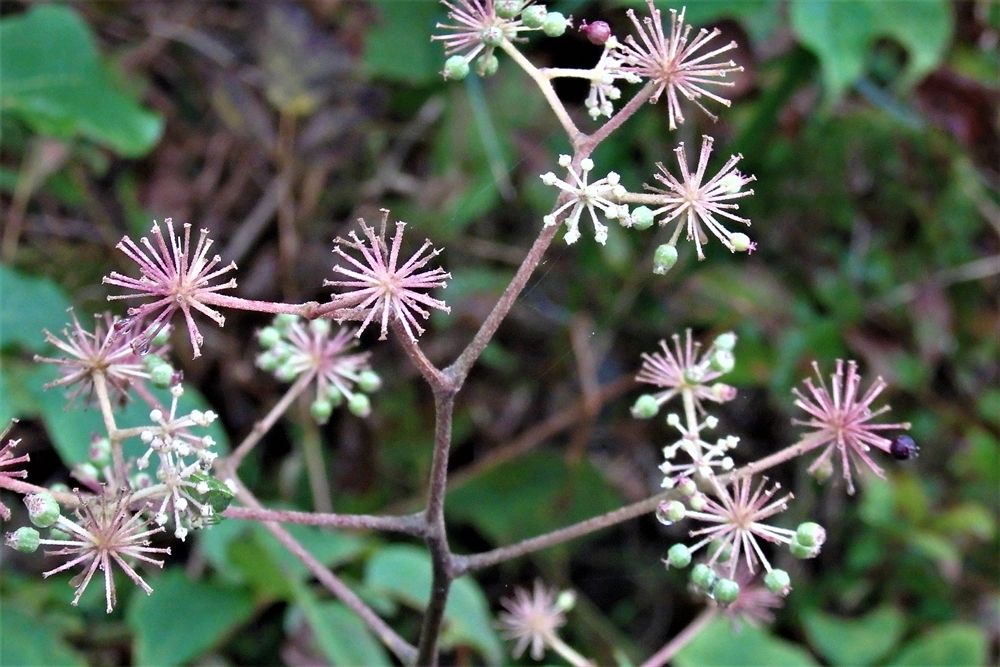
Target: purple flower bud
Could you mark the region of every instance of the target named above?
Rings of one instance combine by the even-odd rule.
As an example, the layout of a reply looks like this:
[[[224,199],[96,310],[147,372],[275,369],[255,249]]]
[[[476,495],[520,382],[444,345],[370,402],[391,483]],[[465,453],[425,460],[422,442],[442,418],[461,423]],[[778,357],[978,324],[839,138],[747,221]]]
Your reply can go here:
[[[583,21],[579,29],[587,38],[591,43],[599,46],[605,44],[611,35],[611,30],[609,24],[604,21],[587,22]]]

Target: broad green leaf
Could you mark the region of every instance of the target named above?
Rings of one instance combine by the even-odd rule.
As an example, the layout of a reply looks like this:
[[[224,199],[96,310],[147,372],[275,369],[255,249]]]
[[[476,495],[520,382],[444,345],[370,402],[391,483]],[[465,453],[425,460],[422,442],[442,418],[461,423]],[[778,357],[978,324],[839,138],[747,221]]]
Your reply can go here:
[[[966,665],[987,665],[987,644],[986,639],[980,629],[968,624],[955,623],[940,626],[909,643],[894,660],[888,664],[892,667],[901,667],[905,666],[920,667]]]
[[[162,120],[157,114],[144,109],[129,95],[122,91],[100,59],[93,36],[85,23],[72,8],[60,5],[38,5],[24,13],[3,19],[0,24],[0,110],[13,112],[34,130],[42,134],[64,138],[80,136],[107,146],[125,156],[140,156],[149,151],[161,136]]]
[[[340,602],[318,602],[305,586],[297,585],[295,598],[313,632],[314,642],[333,665],[363,665],[371,667],[393,664],[381,644],[360,618]]]
[[[790,9],[792,27],[800,41],[817,55],[822,69],[824,81],[831,101],[838,99],[862,74],[869,51],[878,38],[887,37],[899,42],[908,52],[907,70],[903,78],[906,85],[914,83],[937,66],[943,57],[951,39],[953,24],[952,10],[946,0],[925,0],[918,2],[903,0],[793,0]]]
[[[23,613],[7,599],[6,604],[0,604],[0,661],[0,665],[34,666],[49,667],[54,665],[65,666],[82,666],[87,663],[69,647],[53,627]]]
[[[365,585],[375,592],[389,595],[414,608],[423,609],[428,602],[432,576],[432,569],[428,554],[421,549],[407,546],[392,546],[380,550],[367,562],[365,574]],[[475,647],[490,664],[499,664],[502,659],[502,648],[493,628],[487,601],[477,584],[468,576],[453,581],[445,611],[445,626],[442,636],[442,644],[446,646],[467,645]]]
[[[709,2],[692,2],[686,3],[685,21],[695,27],[699,27],[728,18],[736,20],[742,24],[755,42],[761,42],[769,38],[781,24],[781,14],[778,0],[713,0]],[[634,8],[638,17],[648,16],[646,0],[615,0],[617,5]],[[665,30],[669,28],[669,15],[666,9],[673,6],[679,11],[685,4],[668,5],[657,3],[663,15]],[[709,50],[711,43],[705,50]],[[623,38],[624,33],[618,36]]]
[[[499,466],[460,484],[448,493],[448,513],[451,518],[468,521],[499,544],[524,538],[620,507],[618,495],[604,480],[598,471],[585,459],[571,466],[559,455],[547,452],[539,452]],[[499,498],[505,499],[498,504],[492,501]]]
[[[735,665],[746,667],[761,665],[772,667],[814,666],[818,664],[809,653],[794,644],[774,637],[765,631],[745,624],[737,631],[733,629],[729,621],[725,619],[716,619],[685,647],[677,655],[673,663],[677,667],[729,667]]]
[[[364,55],[364,63],[374,75],[383,78],[413,84],[425,84],[438,78],[445,59],[441,45],[428,39],[428,35],[435,33],[435,22],[442,17],[439,4],[432,0],[417,0],[402,2],[395,0],[375,0],[380,16],[368,34]]]
[[[191,581],[181,568],[171,568],[154,580],[148,580],[155,592],[148,596],[138,588],[132,596],[126,620],[136,634],[135,647],[135,664],[154,665],[161,667],[185,664],[223,641],[231,631],[248,620],[254,612],[253,598],[248,591],[203,581]]]
[[[67,310],[71,303],[60,287],[47,277],[29,275],[5,265],[0,265],[0,349],[9,349],[16,345],[31,351],[40,352],[47,346],[42,333],[43,328],[57,334],[70,320]]]
[[[811,609],[803,615],[803,623],[811,645],[834,665],[857,666],[869,665],[877,662],[896,646],[904,628],[904,619],[899,611],[890,607],[884,607],[859,618],[850,619],[837,617]]]

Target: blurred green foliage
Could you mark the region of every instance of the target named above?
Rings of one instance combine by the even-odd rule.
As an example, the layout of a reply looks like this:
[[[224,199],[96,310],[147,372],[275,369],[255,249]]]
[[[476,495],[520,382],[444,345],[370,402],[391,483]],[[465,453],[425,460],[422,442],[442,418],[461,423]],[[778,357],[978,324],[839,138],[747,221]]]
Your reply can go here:
[[[997,258],[996,209],[996,54],[977,45],[1000,27],[996,7],[984,3],[764,0],[688,3],[687,18],[696,25],[720,21],[726,38],[738,39],[748,74],[717,127],[694,114],[676,135],[667,133],[664,108],[647,107],[594,157],[636,191],[680,140],[694,146],[702,130],[718,136],[716,161],[742,151],[757,194],[744,202],[760,252],[734,258],[714,247],[703,264],[687,254],[664,280],[650,276],[651,250],[665,233],[612,231],[608,244],[555,245],[463,393],[455,423],[457,471],[577,400],[582,364],[569,341],[574,326],[586,332],[601,382],[634,371],[639,353],[682,328],[741,334],[733,380],[743,393],[723,422],[743,437],[746,460],[793,441],[791,389],[817,360],[825,373],[843,356],[890,381],[893,416],[912,421],[922,458],[865,485],[856,499],[788,473],[801,513],[827,524],[831,536],[819,561],[796,573],[796,589],[773,629],[732,628],[718,620],[677,656],[676,664],[981,664],[996,661],[1000,422]],[[505,285],[554,196],[538,179],[568,146],[525,76],[504,56],[496,78],[447,85],[438,80],[442,52],[428,37],[445,12],[437,3],[380,1],[367,6],[314,3],[212,4],[213,11],[179,14],[167,46],[150,38],[147,2],[119,14],[94,5],[36,5],[0,18],[0,193],[8,212],[38,135],[64,142],[69,158],[31,191],[25,239],[0,270],[0,416],[34,420],[24,440],[51,444],[67,466],[79,460],[100,423],[96,411],[64,410],[62,391],[42,391],[53,371],[30,363],[32,353],[50,354],[39,330],[60,331],[71,303],[80,315],[105,308],[99,277],[116,267],[109,249],[123,231],[146,231],[150,215],[186,213],[212,227],[221,249],[252,227],[278,174],[281,135],[294,126],[300,245],[293,281],[315,299],[341,222],[384,205],[422,236],[448,246],[450,317],[434,317],[427,341],[435,359],[457,351]],[[150,575],[153,597],[137,591],[108,618],[97,590],[70,609],[65,578],[42,582],[38,563],[3,552],[1,664],[260,664],[291,656],[342,664],[390,664],[386,651],[345,607],[329,599],[263,527],[230,520],[192,537],[160,576]],[[500,596],[537,575],[581,593],[566,639],[601,663],[638,661],[694,616],[680,580],[659,564],[669,539],[650,521],[639,522],[457,582],[447,609],[444,645],[456,662],[507,662],[489,616]],[[663,426],[636,427],[626,418],[628,400],[619,400],[571,433],[548,436],[538,451],[483,468],[451,489],[447,505],[459,550],[482,550],[564,525],[655,490]],[[369,423],[335,419],[321,434],[338,511],[414,510],[422,494],[430,461],[431,408],[389,345],[375,349],[376,366],[391,370]],[[424,550],[394,540],[291,526],[288,530],[405,635],[415,637],[431,580]],[[211,405],[237,438],[279,393],[250,367],[253,330],[263,321],[232,316],[224,330],[211,332],[205,365],[185,365],[193,405]],[[303,413],[296,411],[246,464],[246,478],[272,506],[313,507],[300,443],[311,434]],[[255,235],[241,258],[241,289],[278,299],[275,231]],[[566,67],[598,56],[583,40],[571,35],[525,47],[542,61]],[[626,29],[623,7],[645,8],[639,0],[564,3],[559,9]],[[39,484],[63,479],[41,445],[31,451]],[[154,52],[120,79],[109,66],[141,44]],[[137,103],[138,91],[155,91],[157,114]],[[586,90],[559,89],[573,106]]]

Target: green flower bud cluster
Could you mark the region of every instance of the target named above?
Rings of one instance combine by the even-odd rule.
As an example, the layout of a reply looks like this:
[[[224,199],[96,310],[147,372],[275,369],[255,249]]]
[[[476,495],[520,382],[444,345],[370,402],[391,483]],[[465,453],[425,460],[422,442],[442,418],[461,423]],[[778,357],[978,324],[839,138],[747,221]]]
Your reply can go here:
[[[474,22],[470,22],[468,14],[461,18],[451,15],[458,25],[446,25],[441,27],[453,29],[456,34],[436,36],[432,39],[445,41],[449,51],[458,50],[466,52],[452,55],[446,59],[441,75],[447,80],[464,80],[473,69],[481,77],[494,76],[500,64],[495,52],[508,40],[512,40],[521,32],[528,30],[539,30],[550,37],[558,37],[564,34],[570,25],[570,21],[562,13],[549,11],[543,4],[529,4],[530,0],[496,0],[493,4],[494,15],[476,13]]]
[[[148,354],[142,358],[144,366],[150,377],[150,381],[157,387],[165,388],[171,386],[175,377],[176,371],[170,363],[158,355],[152,354]],[[156,336],[158,337],[163,333],[162,331]]]
[[[379,375],[367,367],[366,355],[348,353],[354,345],[350,331],[343,329],[333,333],[329,320],[319,319],[306,322],[296,316],[283,314],[277,316],[271,324],[258,332],[258,340],[264,350],[257,358],[257,366],[273,374],[281,381],[290,382],[304,372],[315,372],[317,388],[315,397],[310,406],[310,414],[318,424],[327,423],[336,408],[344,404],[354,416],[367,417],[371,412],[371,401],[368,395],[380,389],[383,383]]]

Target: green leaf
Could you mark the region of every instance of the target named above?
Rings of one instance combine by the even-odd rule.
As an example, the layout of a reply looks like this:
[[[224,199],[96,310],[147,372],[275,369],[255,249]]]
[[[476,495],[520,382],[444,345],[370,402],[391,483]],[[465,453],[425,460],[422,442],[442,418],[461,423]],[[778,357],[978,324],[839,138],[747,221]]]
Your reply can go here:
[[[790,9],[791,26],[801,42],[818,56],[830,101],[836,101],[863,73],[869,50],[878,37],[888,37],[897,41],[908,51],[907,70],[903,78],[906,85],[914,83],[937,66],[943,57],[952,35],[953,17],[949,4],[944,0],[926,0],[919,2],[903,0],[793,0]]]
[[[367,562],[365,574],[365,585],[374,592],[392,596],[407,605],[422,610],[427,606],[431,586],[432,570],[428,554],[421,549],[407,546],[391,546],[380,550]],[[445,627],[441,637],[443,646],[467,645],[477,648],[483,657],[491,664],[499,664],[502,659],[502,648],[493,628],[487,601],[475,581],[468,576],[453,581],[445,611]]]
[[[470,522],[499,544],[529,537],[619,507],[620,497],[604,480],[590,462],[583,460],[571,466],[559,455],[547,452],[538,452],[501,465],[458,485],[449,492],[447,499],[450,517]],[[505,499],[499,503],[483,501],[496,498]]]
[[[364,56],[364,63],[374,75],[388,79],[413,84],[425,84],[439,78],[444,59],[443,51],[440,45],[429,40],[427,36],[433,33],[436,21],[441,15],[438,3],[433,0],[416,0],[405,2],[394,0],[374,0],[382,17],[368,33]]]
[[[157,114],[143,109],[133,98],[122,91],[100,59],[93,36],[88,27],[73,9],[59,5],[39,5],[21,14],[0,21],[0,79],[5,83],[0,90],[0,110],[13,112],[38,133],[62,138],[83,137],[107,146],[126,156],[139,156],[148,152],[160,138],[163,121]]]
[[[987,643],[983,634],[977,627],[967,624],[955,623],[940,626],[909,643],[895,659],[888,664],[892,667],[912,666],[917,667],[929,667],[935,665],[949,666],[954,665],[987,665]]]
[[[313,631],[313,637],[318,647],[333,665],[365,665],[371,667],[392,664],[383,647],[360,618],[340,602],[332,602],[318,603],[305,586],[298,586],[295,597]]]
[[[66,311],[71,305],[68,298],[55,282],[45,276],[34,276],[20,272],[6,265],[0,265],[0,290],[3,306],[0,310],[0,349],[9,349],[15,345],[34,352],[42,351],[47,345],[43,337],[42,330],[47,329],[54,333],[59,332],[69,319]]]
[[[794,644],[774,637],[763,630],[745,624],[735,632],[727,619],[717,619],[708,626],[689,644],[678,653],[673,663],[677,667],[704,667],[740,665],[746,667],[757,665],[766,665],[771,667],[813,666],[817,664],[810,654]]]
[[[190,580],[181,568],[170,568],[161,576],[149,582],[154,589],[154,593],[148,596],[137,588],[129,606],[127,621],[136,634],[135,659],[137,664],[167,666],[184,664],[201,655],[221,642],[227,634],[250,618],[254,611],[253,599],[248,591],[207,582]]]
[[[66,666],[85,665],[83,658],[70,649],[53,627],[36,619],[24,614],[7,600],[0,607],[0,626],[2,630],[0,641],[0,665],[37,666],[48,667],[53,665]]]
[[[904,619],[899,611],[890,607],[882,607],[860,618],[845,619],[811,609],[803,615],[803,624],[812,646],[834,665],[869,665],[877,662],[896,646],[904,628]]]

